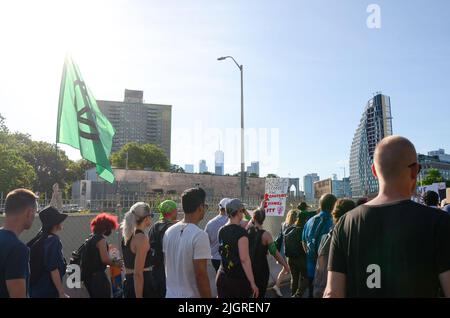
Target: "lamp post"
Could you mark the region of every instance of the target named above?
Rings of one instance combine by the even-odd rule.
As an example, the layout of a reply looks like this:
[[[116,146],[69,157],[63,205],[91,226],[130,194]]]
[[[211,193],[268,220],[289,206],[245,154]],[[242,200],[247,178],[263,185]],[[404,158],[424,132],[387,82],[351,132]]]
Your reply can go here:
[[[219,57],[217,61],[221,61],[229,58],[233,60],[237,67],[239,68],[241,77],[241,175],[240,173],[241,200],[244,200],[245,194],[246,176],[245,167],[244,144],[244,110],[243,87],[243,65],[239,65],[235,59],[231,56],[226,56],[224,57]]]

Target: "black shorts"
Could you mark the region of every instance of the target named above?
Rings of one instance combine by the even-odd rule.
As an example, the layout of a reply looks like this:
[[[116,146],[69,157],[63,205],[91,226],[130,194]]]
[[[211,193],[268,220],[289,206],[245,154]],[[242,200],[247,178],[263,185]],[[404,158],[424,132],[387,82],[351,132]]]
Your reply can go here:
[[[216,282],[218,298],[250,298],[252,295],[252,290],[250,284],[247,279],[242,279],[234,278],[230,277],[222,271],[219,271],[217,275]]]

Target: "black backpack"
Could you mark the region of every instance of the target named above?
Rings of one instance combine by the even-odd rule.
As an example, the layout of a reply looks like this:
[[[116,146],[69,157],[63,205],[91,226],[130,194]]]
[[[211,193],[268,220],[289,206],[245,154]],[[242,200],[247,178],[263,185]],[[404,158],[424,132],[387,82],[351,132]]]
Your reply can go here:
[[[78,249],[73,251],[69,262],[70,265],[77,265],[80,267],[81,273],[81,281],[84,281],[87,275],[88,267],[87,256],[88,246],[91,241],[93,237],[93,235],[89,236],[85,241]]]
[[[288,257],[298,257],[305,253],[304,252],[301,240],[303,229],[302,227],[295,226],[291,226],[286,229],[284,233],[285,247],[285,255]]]
[[[150,251],[149,250],[150,260],[150,264],[153,266],[158,266],[160,267],[164,265],[164,256],[162,247],[164,235],[167,229],[175,223],[173,222],[166,222],[161,227],[157,228],[157,224],[158,225],[162,223],[156,223],[151,229],[149,233]]]
[[[45,245],[45,241],[49,235],[49,233],[41,231],[31,241],[27,243],[27,246],[30,250],[30,277],[29,279],[30,285],[35,285],[41,277],[44,271],[44,259]]]

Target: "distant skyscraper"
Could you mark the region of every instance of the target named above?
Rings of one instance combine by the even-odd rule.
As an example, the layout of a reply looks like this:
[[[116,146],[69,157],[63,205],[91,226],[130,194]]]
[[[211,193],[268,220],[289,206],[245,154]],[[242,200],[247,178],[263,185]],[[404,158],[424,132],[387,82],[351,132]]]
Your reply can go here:
[[[219,150],[215,152],[215,174],[218,175],[223,175],[224,173],[224,152],[220,150]]]
[[[338,198],[350,198],[351,196],[350,186],[350,182],[349,178],[343,178],[342,180],[334,179],[333,177],[332,184],[332,194],[336,196]]]
[[[308,174],[303,177],[304,187],[305,200],[309,202],[310,202],[314,201],[315,197],[314,190],[314,182],[316,182],[320,180],[319,176],[315,173],[310,173],[312,174]]]
[[[437,156],[439,160],[445,162],[449,162],[450,164],[450,154],[446,154],[444,149],[439,149],[435,151],[432,151],[428,152],[428,156]]]
[[[377,194],[378,190],[378,180],[372,175],[371,166],[373,162],[374,152],[377,145],[383,138],[393,134],[390,98],[379,93],[367,102],[366,107],[354,136],[350,156],[350,176],[351,192],[353,197],[360,197]]]
[[[163,149],[170,162],[171,134],[171,112],[172,106],[168,105],[150,104],[143,103],[143,91],[127,90],[126,88],[124,102],[99,100],[97,102],[102,112],[108,119],[114,127],[116,132],[113,139],[112,152],[120,150],[126,143],[133,142],[137,142],[143,144],[155,144]]]
[[[186,164],[185,167],[185,169],[184,169],[186,173],[194,173],[194,165],[190,164]]]
[[[247,174],[249,175],[253,173],[259,176],[259,161],[255,161],[250,163],[252,164],[249,166],[247,166]]]
[[[200,160],[199,165],[199,173],[201,173],[208,172],[208,168],[206,164],[206,160]]]

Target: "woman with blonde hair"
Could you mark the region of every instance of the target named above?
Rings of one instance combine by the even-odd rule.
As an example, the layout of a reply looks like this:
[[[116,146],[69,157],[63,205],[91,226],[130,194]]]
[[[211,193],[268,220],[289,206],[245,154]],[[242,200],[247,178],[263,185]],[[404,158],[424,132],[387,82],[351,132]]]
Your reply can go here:
[[[295,225],[297,218],[298,211],[292,208],[287,214],[285,220],[281,226],[281,230],[276,240],[276,244],[282,257],[285,258],[285,249],[284,234],[287,228],[291,226]],[[276,283],[273,287],[274,291],[280,297],[284,297],[280,289],[281,287],[281,283],[285,275],[290,274],[282,267],[277,277]]]
[[[150,253],[149,255],[150,245],[149,241],[144,231],[151,226],[153,214],[150,209],[149,205],[143,202],[138,202],[132,206],[125,216],[121,225],[122,231],[122,251],[125,268],[125,273],[124,292],[125,298],[148,298],[153,297],[153,291],[150,272]]]

